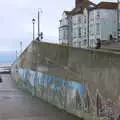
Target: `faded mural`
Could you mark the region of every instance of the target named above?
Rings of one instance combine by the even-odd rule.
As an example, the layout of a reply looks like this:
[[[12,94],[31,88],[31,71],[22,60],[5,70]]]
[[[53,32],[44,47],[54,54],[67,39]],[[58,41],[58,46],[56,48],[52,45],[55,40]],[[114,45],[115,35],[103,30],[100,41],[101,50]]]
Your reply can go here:
[[[36,94],[37,96],[41,97],[49,102],[50,102],[55,105],[61,107],[59,108],[69,109],[67,108],[77,109],[75,108],[80,109],[82,105],[84,97],[84,85],[70,80],[66,80],[61,78],[57,78],[57,77],[53,75],[49,75],[38,72],[33,71],[31,70],[23,69],[19,69],[19,76],[22,81],[26,83],[29,88],[31,88],[30,92],[32,92],[33,88],[35,88]]]
[[[97,117],[102,118],[106,120],[114,120],[115,118],[114,114],[115,114],[112,108],[113,104],[111,100],[110,99],[106,100],[101,96],[99,92],[95,95],[93,97],[90,93],[90,90],[83,84],[76,82],[72,80],[66,80],[62,78],[59,78],[55,76],[33,71],[29,69],[19,69],[18,72],[20,80],[21,81],[23,82],[22,87],[28,88],[27,89],[27,90],[37,96],[60,108],[64,109],[69,112],[79,115],[80,115],[81,112],[87,113],[91,113],[92,115],[96,115]],[[119,116],[118,115],[118,120],[119,120]]]

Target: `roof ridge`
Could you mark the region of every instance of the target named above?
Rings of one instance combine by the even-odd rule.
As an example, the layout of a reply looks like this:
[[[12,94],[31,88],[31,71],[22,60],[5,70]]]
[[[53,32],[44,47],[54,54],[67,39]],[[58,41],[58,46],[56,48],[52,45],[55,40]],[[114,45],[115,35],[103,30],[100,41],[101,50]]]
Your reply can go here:
[[[117,2],[105,1],[100,1],[97,5],[101,3],[112,3],[117,4]]]

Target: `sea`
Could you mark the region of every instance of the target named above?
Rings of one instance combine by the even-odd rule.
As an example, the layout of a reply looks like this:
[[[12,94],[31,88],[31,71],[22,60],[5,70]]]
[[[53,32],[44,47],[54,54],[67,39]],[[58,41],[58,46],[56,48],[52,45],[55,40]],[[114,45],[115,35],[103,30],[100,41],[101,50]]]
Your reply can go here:
[[[13,64],[12,63],[16,60],[16,52],[14,51],[0,51],[0,72],[4,70],[4,68],[9,67]]]

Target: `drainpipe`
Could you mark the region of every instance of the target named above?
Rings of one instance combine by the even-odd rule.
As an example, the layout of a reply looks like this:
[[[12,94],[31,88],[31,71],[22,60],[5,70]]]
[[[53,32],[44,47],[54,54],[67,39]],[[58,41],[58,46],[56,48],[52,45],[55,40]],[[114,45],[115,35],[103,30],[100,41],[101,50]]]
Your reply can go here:
[[[87,39],[88,37],[88,49],[89,47],[89,3],[88,5],[88,10],[87,8],[88,18],[88,27],[87,25],[88,32],[87,35],[88,33]]]

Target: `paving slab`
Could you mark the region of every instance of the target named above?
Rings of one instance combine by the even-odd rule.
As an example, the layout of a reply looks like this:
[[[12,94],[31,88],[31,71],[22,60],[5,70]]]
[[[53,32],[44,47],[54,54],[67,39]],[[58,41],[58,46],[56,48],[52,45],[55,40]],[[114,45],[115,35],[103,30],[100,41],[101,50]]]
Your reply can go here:
[[[0,83],[0,120],[78,120],[81,118],[76,117],[58,109],[51,105],[36,97],[32,97],[32,96],[17,89],[14,83],[11,79],[10,75],[1,75],[4,82]]]

